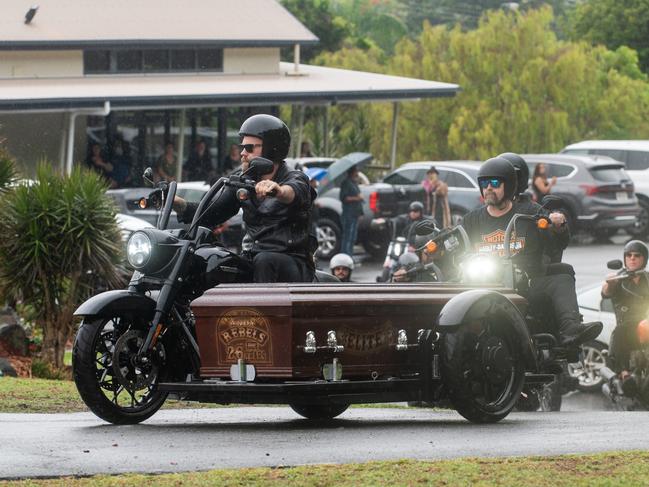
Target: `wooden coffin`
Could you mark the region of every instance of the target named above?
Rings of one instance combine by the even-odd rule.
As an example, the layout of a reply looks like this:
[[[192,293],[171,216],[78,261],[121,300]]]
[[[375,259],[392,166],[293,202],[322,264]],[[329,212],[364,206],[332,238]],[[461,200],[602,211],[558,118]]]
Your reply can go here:
[[[211,289],[193,302],[191,307],[196,319],[196,332],[201,355],[201,376],[205,378],[230,378],[230,366],[240,358],[255,366],[257,379],[280,378],[300,380],[322,378],[322,365],[337,357],[343,368],[343,377],[369,379],[388,375],[403,376],[415,371],[415,353],[396,350],[398,330],[406,330],[409,343],[416,343],[418,330],[434,328],[437,315],[446,302],[459,293],[470,288],[447,284],[382,284],[268,284],[224,285]],[[323,349],[311,354],[304,351],[305,339],[308,331],[314,332],[318,346],[326,345],[328,330],[334,330],[344,351],[335,353]],[[519,306],[524,305],[523,299],[509,291],[500,290]]]

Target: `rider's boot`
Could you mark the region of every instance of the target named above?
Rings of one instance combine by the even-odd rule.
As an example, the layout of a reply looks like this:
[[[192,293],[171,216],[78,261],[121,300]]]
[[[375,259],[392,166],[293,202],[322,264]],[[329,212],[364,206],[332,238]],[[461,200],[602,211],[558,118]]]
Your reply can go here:
[[[561,327],[560,332],[560,341],[561,345],[567,348],[572,347],[577,347],[582,344],[597,338],[603,329],[603,324],[600,322],[595,322],[581,323],[575,320],[570,322]]]

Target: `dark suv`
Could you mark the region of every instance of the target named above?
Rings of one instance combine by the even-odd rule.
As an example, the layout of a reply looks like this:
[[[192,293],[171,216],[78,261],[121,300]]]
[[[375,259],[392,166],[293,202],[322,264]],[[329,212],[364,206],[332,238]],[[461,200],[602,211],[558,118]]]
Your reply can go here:
[[[537,164],[541,163],[545,164],[548,178],[557,176],[557,184],[551,189],[552,194],[562,197],[566,204],[570,226],[576,231],[584,230],[598,237],[609,237],[621,229],[633,229],[639,210],[638,202],[634,192],[634,185],[625,170],[625,165],[609,157],[577,156],[557,154],[530,154],[522,156],[528,164],[531,176]]]

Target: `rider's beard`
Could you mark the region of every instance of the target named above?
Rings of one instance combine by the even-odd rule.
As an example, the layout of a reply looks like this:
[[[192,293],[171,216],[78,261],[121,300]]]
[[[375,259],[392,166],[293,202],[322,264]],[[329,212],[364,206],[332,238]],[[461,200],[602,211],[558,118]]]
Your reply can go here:
[[[508,200],[503,196],[500,200],[497,196],[494,191],[485,191],[484,198],[485,202],[488,206],[492,206],[499,210],[505,209]]]

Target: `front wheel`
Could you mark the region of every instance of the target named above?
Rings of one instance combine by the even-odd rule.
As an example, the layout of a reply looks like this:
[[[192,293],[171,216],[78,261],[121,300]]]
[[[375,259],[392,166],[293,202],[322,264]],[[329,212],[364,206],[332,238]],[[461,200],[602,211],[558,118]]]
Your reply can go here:
[[[309,420],[325,420],[332,419],[338,416],[350,407],[346,404],[336,405],[303,405],[291,404],[290,407],[298,414]]]
[[[599,342],[593,341],[585,343],[581,347],[581,361],[567,365],[570,376],[578,379],[577,389],[583,392],[600,392],[604,380],[600,374],[600,369],[606,365],[606,358],[607,350],[606,346]]]
[[[145,364],[136,361],[137,352],[146,337],[146,327],[131,318],[119,316],[109,318],[100,318],[84,319],[76,336],[72,355],[73,377],[80,396],[92,412],[105,421],[115,424],[136,424],[152,416],[162,405],[168,394],[158,391],[157,385],[165,371],[165,349],[160,341]]]
[[[499,326],[487,320],[461,325],[456,331],[445,333],[442,338],[443,351],[442,358],[442,369],[444,384],[454,407],[464,418],[476,423],[493,423],[501,420],[511,412],[520,396],[523,387],[525,369],[522,354],[517,348],[514,338],[515,331],[504,323]]]
[[[322,218],[317,221],[316,226],[317,239],[318,243],[318,248],[316,252],[317,257],[321,259],[327,260],[331,259],[334,255],[340,251],[342,232],[339,225],[335,222],[328,218]]]

